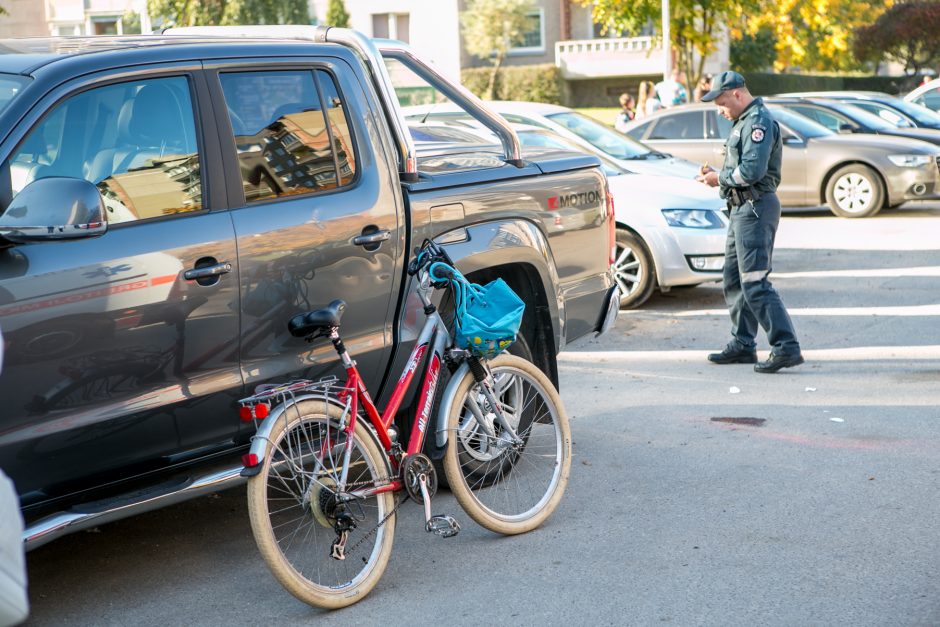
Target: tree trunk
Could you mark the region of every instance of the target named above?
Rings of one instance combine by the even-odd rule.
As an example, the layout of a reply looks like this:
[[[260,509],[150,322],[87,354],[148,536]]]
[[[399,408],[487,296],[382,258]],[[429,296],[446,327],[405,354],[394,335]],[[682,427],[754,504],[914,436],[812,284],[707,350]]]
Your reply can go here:
[[[496,91],[497,76],[503,60],[503,55],[497,54],[495,59],[488,86],[485,98],[487,100],[493,100],[496,98],[495,89]]]

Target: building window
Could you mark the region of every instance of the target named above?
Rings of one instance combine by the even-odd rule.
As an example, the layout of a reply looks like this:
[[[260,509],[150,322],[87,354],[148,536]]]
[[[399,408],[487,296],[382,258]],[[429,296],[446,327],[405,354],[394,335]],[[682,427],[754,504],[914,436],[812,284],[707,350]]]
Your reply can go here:
[[[517,54],[544,53],[544,17],[543,10],[540,8],[527,14],[527,26],[523,34],[523,41],[519,44],[510,50],[510,54]]]
[[[118,26],[119,18],[108,17],[108,18],[92,18],[93,35],[116,35],[121,34]]]
[[[372,15],[373,31],[373,37],[378,38],[384,38],[398,40],[406,43],[410,43],[410,14],[406,13],[383,13]]]

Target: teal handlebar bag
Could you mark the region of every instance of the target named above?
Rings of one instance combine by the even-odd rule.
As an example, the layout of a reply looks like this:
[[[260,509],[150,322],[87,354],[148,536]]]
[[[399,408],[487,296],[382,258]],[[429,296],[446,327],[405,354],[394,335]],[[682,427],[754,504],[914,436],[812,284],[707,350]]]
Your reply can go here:
[[[487,358],[495,357],[514,342],[521,325],[525,304],[513,290],[499,277],[483,286],[469,282],[458,270],[442,262],[434,262],[429,268],[430,279],[439,283],[450,283],[455,299],[455,345],[469,350],[479,356]]]

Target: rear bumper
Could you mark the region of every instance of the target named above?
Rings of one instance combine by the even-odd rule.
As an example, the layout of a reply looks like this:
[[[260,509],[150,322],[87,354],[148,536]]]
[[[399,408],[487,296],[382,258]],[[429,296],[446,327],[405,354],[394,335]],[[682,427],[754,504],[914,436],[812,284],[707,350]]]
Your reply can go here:
[[[619,310],[620,298],[620,290],[619,285],[615,284],[608,291],[606,296],[605,305],[599,323],[595,329],[596,337],[603,335],[609,331],[615,324]]]

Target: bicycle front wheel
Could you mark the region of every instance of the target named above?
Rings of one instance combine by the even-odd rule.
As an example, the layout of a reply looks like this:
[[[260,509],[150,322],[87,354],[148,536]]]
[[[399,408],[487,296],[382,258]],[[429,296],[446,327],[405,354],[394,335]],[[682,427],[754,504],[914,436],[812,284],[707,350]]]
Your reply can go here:
[[[548,378],[533,364],[516,356],[503,354],[488,362],[492,376],[483,384],[478,384],[469,371],[460,383],[447,419],[448,443],[444,458],[444,471],[451,489],[461,506],[473,520],[489,530],[507,535],[527,532],[539,526],[556,508],[562,497],[569,477],[571,458],[571,440],[569,423],[558,393]],[[514,443],[509,433],[494,419],[495,413],[481,386],[489,385],[509,424],[520,438]]]
[[[359,421],[355,427],[348,464],[343,463],[348,437],[339,427],[343,418],[343,409],[322,401],[305,400],[289,405],[271,434],[269,450],[259,474],[248,481],[248,504],[252,531],[263,558],[276,578],[291,594],[308,604],[327,609],[345,607],[358,601],[371,591],[385,570],[391,553],[395,527],[394,494],[388,492],[364,498],[351,496],[352,492],[389,483],[389,474],[382,451]],[[345,560],[335,559],[333,546],[338,537],[337,521],[342,521],[341,527],[350,527],[345,545]],[[347,474],[345,492],[338,490],[345,464]]]

